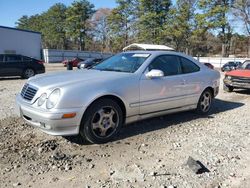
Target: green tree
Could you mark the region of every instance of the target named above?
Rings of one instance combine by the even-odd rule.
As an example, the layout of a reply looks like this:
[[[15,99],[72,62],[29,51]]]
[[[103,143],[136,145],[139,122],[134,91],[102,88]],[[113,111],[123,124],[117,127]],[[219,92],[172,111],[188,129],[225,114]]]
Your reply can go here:
[[[20,17],[16,23],[17,27],[17,28],[22,29],[28,29],[30,27],[29,22],[29,17],[26,15],[22,16],[21,19]]]
[[[112,46],[114,52],[119,51],[124,47],[128,45],[131,42],[130,39],[133,35],[133,26],[135,18],[134,16],[135,14],[135,8],[136,8],[135,4],[136,0],[117,0],[117,2],[118,6],[112,10],[110,15],[109,15],[107,20],[108,20],[109,33],[108,34],[110,38],[110,42],[109,46]]]
[[[164,28],[164,24],[167,20],[169,15],[169,11],[171,4],[171,0],[137,0],[139,1],[138,6],[138,25],[139,29],[138,36],[140,42],[151,43],[161,44],[162,42],[163,32]]]
[[[229,23],[228,18],[228,14],[232,5],[233,1],[234,0],[199,0],[198,3],[198,7],[201,11],[201,13],[196,14],[197,23],[199,28],[200,29],[204,32],[208,31],[212,29],[217,30],[219,34],[219,38],[221,39],[222,45],[222,56],[226,56],[230,55],[228,54],[230,46],[230,42],[232,34],[232,30]]]
[[[30,16],[25,15],[23,16],[16,22],[17,28],[22,29],[31,30],[39,32],[41,32],[43,28],[43,19],[44,21],[43,15],[35,14],[37,15],[33,15],[29,17]]]
[[[44,30],[43,28],[44,40],[45,40],[48,47],[50,48],[63,49],[67,49],[67,45],[66,30],[65,26],[66,18],[65,11],[66,13],[67,8],[64,4],[60,3],[56,3],[56,4],[49,8],[49,10],[45,13],[44,14]]]
[[[66,19],[67,28],[66,30],[69,37],[77,41],[78,43],[78,49],[81,50],[85,50],[85,46],[87,39],[87,34],[90,28],[90,25],[88,21],[91,17],[95,11],[94,10],[94,5],[90,3],[86,0],[81,0],[79,1],[74,1],[71,6],[67,9],[66,14],[67,18]]]
[[[193,0],[177,0],[176,5],[176,6],[172,8],[169,12],[170,15],[169,18],[164,25],[164,40],[167,42],[171,42],[176,50],[179,51],[186,51],[186,53],[189,53],[190,42],[192,33],[193,26],[194,12],[194,7],[195,1]]]

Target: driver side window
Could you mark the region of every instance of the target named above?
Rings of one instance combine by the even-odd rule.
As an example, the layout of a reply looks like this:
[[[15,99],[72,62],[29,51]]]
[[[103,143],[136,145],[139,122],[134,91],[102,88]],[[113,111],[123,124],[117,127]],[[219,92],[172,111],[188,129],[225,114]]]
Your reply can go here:
[[[162,55],[153,60],[153,61],[149,66],[148,68],[150,72],[153,69],[155,69],[163,71],[164,75],[164,76],[168,76],[180,74],[180,65],[179,58],[177,56],[171,55]]]
[[[1,64],[4,60],[4,55],[0,55],[0,62]]]

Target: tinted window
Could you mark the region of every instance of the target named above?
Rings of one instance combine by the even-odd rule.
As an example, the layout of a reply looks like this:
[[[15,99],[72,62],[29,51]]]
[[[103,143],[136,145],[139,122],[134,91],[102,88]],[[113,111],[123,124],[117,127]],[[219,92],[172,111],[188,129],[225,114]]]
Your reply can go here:
[[[13,55],[7,55],[6,57],[6,61],[9,62],[20,62],[21,60],[21,56]]]
[[[250,70],[250,61],[245,61],[241,66],[242,69],[245,69]]]
[[[4,58],[4,55],[0,55],[0,62],[3,62]]]
[[[236,64],[233,62],[228,62],[228,64],[232,66]]]
[[[181,63],[182,73],[185,73],[183,74],[187,73],[198,72],[200,70],[199,66],[196,65],[196,64],[189,60],[185,58],[179,58],[181,59]]]
[[[157,69],[163,71],[164,75],[165,76],[176,75],[180,73],[180,65],[179,60],[177,56],[168,55],[164,55],[156,58],[149,66],[149,71],[153,69]]]
[[[134,72],[143,64],[150,55],[151,54],[145,53],[121,53],[107,59],[96,65],[92,67],[94,69],[106,71],[110,71],[127,72],[133,73]]]
[[[23,57],[23,61],[27,62],[28,61],[32,61],[32,59],[28,57],[23,56],[22,59]]]

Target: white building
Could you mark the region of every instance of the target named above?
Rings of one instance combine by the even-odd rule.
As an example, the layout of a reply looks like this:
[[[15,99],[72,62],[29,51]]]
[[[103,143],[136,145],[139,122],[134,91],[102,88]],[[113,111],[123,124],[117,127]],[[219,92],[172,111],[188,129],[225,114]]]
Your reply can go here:
[[[19,29],[2,26],[0,26],[0,54],[8,53],[17,54],[33,57],[37,59],[41,59],[42,48],[41,47],[41,33],[37,32]]]

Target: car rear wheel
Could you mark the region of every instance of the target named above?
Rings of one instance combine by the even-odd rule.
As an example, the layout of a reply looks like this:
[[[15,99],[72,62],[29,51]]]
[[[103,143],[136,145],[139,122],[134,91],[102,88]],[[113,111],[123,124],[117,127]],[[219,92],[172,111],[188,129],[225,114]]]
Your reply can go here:
[[[119,131],[123,123],[123,118],[122,111],[119,105],[114,101],[110,99],[100,99],[92,104],[87,110],[82,121],[80,129],[80,136],[81,136],[86,139],[92,143],[98,144],[105,143],[113,139],[114,137]]]
[[[23,72],[23,76],[22,77],[26,79],[27,79],[35,75],[35,71],[34,70],[30,68],[26,68]]]
[[[197,106],[197,110],[196,108],[197,113],[201,114],[202,115],[206,114],[210,111],[212,102],[212,94],[210,90],[208,89],[206,89],[201,95]]]
[[[223,90],[227,92],[232,92],[234,89],[234,87],[230,86],[224,84],[223,86]]]

